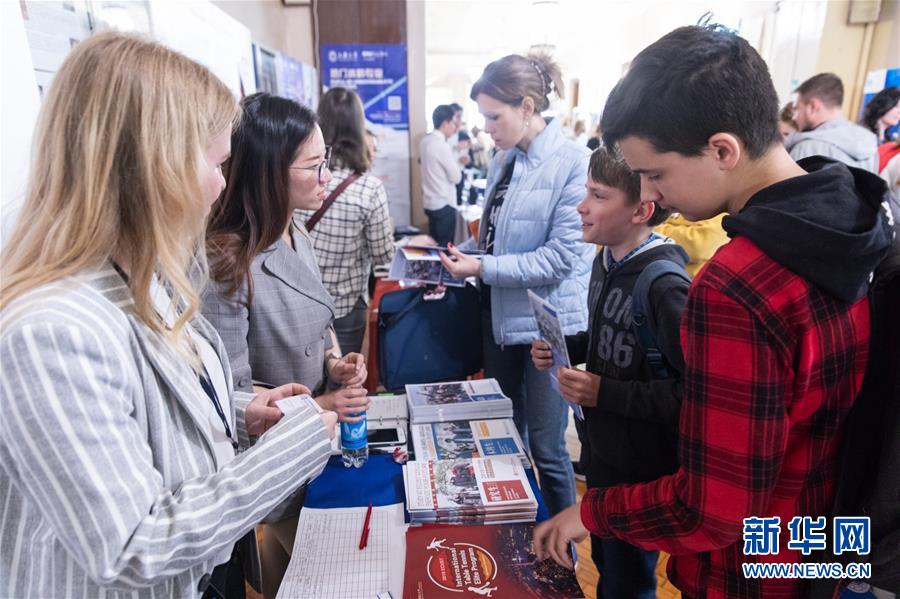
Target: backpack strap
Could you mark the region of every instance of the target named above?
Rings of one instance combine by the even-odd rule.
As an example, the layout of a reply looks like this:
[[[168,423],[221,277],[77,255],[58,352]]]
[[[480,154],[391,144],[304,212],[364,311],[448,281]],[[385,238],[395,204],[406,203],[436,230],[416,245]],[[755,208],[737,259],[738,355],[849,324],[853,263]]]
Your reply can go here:
[[[307,232],[311,232],[319,221],[346,188],[362,176],[358,173],[352,173],[337,186],[325,200],[320,208],[306,221],[305,226]]]
[[[652,374],[655,379],[662,379],[669,378],[670,374],[659,346],[654,328],[655,323],[649,316],[652,309],[650,298],[650,291],[652,286],[658,279],[667,275],[674,275],[679,277],[690,284],[691,278],[682,266],[670,260],[658,260],[649,264],[639,275],[632,293],[632,322],[639,342],[645,353]]]

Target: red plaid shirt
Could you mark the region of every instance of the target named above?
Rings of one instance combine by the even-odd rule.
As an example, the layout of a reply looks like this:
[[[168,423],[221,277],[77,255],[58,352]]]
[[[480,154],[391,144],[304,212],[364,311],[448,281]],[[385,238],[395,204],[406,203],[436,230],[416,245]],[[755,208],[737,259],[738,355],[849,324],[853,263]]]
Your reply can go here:
[[[800,562],[800,552],[787,550],[787,524],[793,516],[827,516],[833,494],[841,425],[859,389],[866,364],[870,326],[867,298],[850,305],[840,302],[768,257],[751,240],[740,236],[719,250],[693,283],[682,322],[682,343],[686,365],[683,402],[680,416],[679,471],[652,482],[588,490],[580,507],[584,526],[600,537],[615,536],[641,548],[663,550],[673,555],[668,564],[668,578],[688,597],[766,599],[802,596],[805,587],[801,581],[744,578],[741,562]],[[781,517],[780,550],[778,556],[743,556],[743,517]]]

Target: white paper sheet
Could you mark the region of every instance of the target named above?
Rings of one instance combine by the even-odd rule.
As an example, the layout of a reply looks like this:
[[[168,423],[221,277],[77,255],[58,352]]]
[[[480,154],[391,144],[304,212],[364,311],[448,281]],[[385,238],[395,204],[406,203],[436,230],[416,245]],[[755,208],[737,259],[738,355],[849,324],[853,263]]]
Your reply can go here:
[[[373,598],[388,591],[397,599],[402,596],[405,561],[405,531],[403,503],[386,506],[373,507],[369,525],[369,534],[366,549],[360,550],[359,545],[367,508],[350,508],[318,509],[305,507],[301,510],[292,557],[277,595],[277,599],[318,599],[325,597],[336,599],[352,599]]]

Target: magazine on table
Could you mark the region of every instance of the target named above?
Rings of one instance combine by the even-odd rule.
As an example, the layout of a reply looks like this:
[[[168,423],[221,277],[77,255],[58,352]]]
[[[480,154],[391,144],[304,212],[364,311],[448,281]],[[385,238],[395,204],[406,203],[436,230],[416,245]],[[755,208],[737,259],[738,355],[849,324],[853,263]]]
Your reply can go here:
[[[550,560],[538,560],[533,547],[534,524],[501,524],[493,526],[460,526],[426,525],[408,528],[406,535],[406,558],[403,596],[425,599],[462,598],[467,599],[473,597],[552,599],[577,599],[585,597],[574,573]]]
[[[465,280],[453,277],[443,266],[440,259],[440,253],[449,251],[446,247],[432,246],[415,246],[409,245],[398,248],[391,263],[388,279],[393,280],[418,282],[457,287],[465,287]],[[480,259],[484,252],[477,250],[465,250],[464,253]]]
[[[431,461],[414,461],[406,464],[404,473],[406,488],[407,505],[411,520],[417,522],[450,521],[454,518],[483,517],[484,522],[533,522],[537,512],[537,502],[521,461],[515,457],[494,457]]]
[[[490,420],[452,421],[412,425],[411,433],[416,460],[440,460],[479,457],[489,457],[507,455],[519,457],[526,467],[531,467],[521,439],[511,419],[494,419]]]
[[[471,420],[481,418],[512,418],[512,401],[503,393],[496,379],[484,379],[410,385],[406,385],[406,392],[412,424],[420,424],[432,422],[458,420]]]
[[[572,368],[557,308],[530,290],[528,290],[528,296],[537,324],[541,339],[549,345],[553,360],[553,365],[550,371],[551,382],[554,388],[559,392],[558,371],[560,367]],[[570,404],[575,415],[580,421],[584,419],[583,411],[580,405]]]

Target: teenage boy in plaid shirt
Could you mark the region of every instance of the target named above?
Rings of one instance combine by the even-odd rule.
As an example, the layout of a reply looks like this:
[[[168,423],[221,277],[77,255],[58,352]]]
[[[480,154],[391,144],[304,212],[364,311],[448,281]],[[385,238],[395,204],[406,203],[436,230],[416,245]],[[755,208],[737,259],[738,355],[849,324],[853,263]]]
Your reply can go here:
[[[716,253],[693,281],[682,323],[685,374],[679,429],[679,470],[652,482],[588,490],[581,502],[540,526],[534,535],[537,553],[571,567],[568,542],[593,534],[671,553],[667,575],[686,597],[776,599],[805,596],[808,586],[801,580],[744,578],[742,561],[798,562],[801,555],[787,548],[787,523],[795,516],[826,516],[833,496],[841,428],[864,377],[870,331],[867,291],[870,274],[889,248],[892,232],[882,203],[887,189],[873,175],[818,156],[795,163],[783,148],[777,126],[778,102],[766,65],[744,39],[715,27],[684,27],[671,32],[641,52],[607,100],[601,126],[607,148],[617,144],[628,165],[642,177],[642,201],[655,201],[697,221],[726,211],[723,227],[732,239]],[[743,556],[743,518],[780,516],[782,529],[778,555]]]

